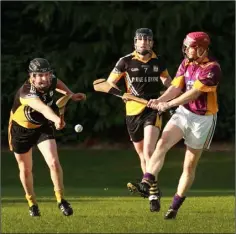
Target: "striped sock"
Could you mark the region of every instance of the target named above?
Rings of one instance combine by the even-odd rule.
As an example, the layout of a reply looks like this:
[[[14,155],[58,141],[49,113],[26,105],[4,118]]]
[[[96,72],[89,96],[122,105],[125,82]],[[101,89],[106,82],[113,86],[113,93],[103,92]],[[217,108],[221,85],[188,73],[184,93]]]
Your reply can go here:
[[[158,192],[157,181],[155,181],[151,186],[149,190],[151,196],[152,195],[156,195]]]

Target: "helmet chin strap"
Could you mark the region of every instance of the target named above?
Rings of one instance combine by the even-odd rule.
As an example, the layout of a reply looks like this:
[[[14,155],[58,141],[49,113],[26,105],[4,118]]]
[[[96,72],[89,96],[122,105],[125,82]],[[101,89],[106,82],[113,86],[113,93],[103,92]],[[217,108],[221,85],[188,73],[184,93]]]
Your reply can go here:
[[[136,44],[134,46],[137,53],[143,56],[144,56],[148,54],[152,54],[152,47],[151,45],[149,50],[147,50],[139,51]]]
[[[200,55],[197,49],[197,58],[196,59],[192,58],[189,58],[185,52],[185,56],[189,61],[190,62],[194,62],[192,61],[200,62],[205,58],[208,50],[207,49]],[[200,61],[196,61],[199,60],[200,59]]]
[[[48,87],[40,88],[40,91],[47,92],[48,91],[50,86]]]
[[[150,49],[151,50],[147,50],[139,51],[135,45],[135,49],[137,53],[143,56],[147,55],[148,54],[152,54],[152,50]]]
[[[43,93],[48,91],[48,88],[50,87],[44,87],[42,88],[34,85],[36,89],[40,92],[44,92]]]
[[[199,60],[200,58],[201,61],[206,57],[207,53],[208,50],[206,48],[203,53],[200,55],[199,54],[198,50],[197,53],[198,58],[195,60]]]
[[[148,54],[151,54],[151,51],[145,50],[141,52],[137,51],[138,54],[139,52],[139,54],[144,56]]]

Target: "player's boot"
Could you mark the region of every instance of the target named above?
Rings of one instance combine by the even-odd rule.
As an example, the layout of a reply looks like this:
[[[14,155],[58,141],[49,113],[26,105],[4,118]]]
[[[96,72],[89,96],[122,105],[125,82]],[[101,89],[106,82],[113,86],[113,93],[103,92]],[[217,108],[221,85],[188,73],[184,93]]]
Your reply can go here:
[[[128,190],[132,193],[136,193],[138,192],[142,197],[147,198],[149,195],[149,189],[151,185],[150,182],[149,182],[145,180],[146,181],[142,180],[144,181],[136,183],[131,182],[130,181],[127,185]]]
[[[179,210],[175,210],[170,207],[164,217],[164,219],[175,219],[178,211]]]
[[[34,217],[39,216],[41,216],[40,211],[38,205],[31,205],[33,206],[29,207],[29,212],[30,216]]]
[[[161,207],[160,201],[161,197],[161,192],[159,188],[157,186],[157,182],[154,182],[151,186],[149,190],[150,211],[153,212],[159,212]]]
[[[69,204],[66,200],[62,199],[60,203],[58,203],[58,207],[65,216],[69,216],[73,214],[73,210],[70,204],[70,202]]]

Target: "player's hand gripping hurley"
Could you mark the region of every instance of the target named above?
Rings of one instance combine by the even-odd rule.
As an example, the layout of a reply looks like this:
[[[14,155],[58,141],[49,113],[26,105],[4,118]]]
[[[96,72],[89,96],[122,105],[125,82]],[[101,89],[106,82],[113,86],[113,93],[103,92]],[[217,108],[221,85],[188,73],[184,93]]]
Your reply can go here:
[[[140,98],[128,93],[123,93],[122,95],[122,91],[114,87],[103,78],[99,79],[98,79],[93,82],[93,86],[95,91],[107,93],[114,95],[121,98],[125,100],[132,100],[143,104],[147,106],[148,102],[148,101],[142,98]],[[162,113],[163,112],[159,111],[158,114],[161,115]]]
[[[128,93],[122,93],[122,91],[114,87],[105,80],[107,79],[102,78],[100,79],[98,79],[93,82],[93,86],[95,91],[107,93],[114,95],[123,99],[126,99],[135,101],[141,103],[145,105],[147,105],[148,101],[142,98],[140,98]]]

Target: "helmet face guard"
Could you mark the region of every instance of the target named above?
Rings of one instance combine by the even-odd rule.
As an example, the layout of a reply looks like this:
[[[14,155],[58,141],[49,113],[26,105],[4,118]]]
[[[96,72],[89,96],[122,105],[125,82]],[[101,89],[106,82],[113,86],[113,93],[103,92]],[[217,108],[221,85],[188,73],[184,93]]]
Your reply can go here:
[[[206,55],[207,51],[209,50],[210,40],[209,36],[204,32],[194,32],[187,34],[187,35],[183,42],[182,51],[185,57],[191,61],[201,58]],[[196,59],[190,58],[188,56],[188,49],[191,47],[196,49],[197,58]]]
[[[33,74],[32,75],[33,79],[32,80],[33,85],[40,91],[42,91],[44,92],[48,90],[51,85],[52,81],[52,69],[49,63],[46,59],[40,58],[35,58],[30,62],[28,72]]]
[[[145,28],[140,28],[136,30],[134,38],[134,45],[136,52],[142,55],[145,55],[152,52],[153,40],[153,34],[151,29]],[[137,44],[137,40],[143,40],[147,41],[149,48],[144,49],[139,47]]]

